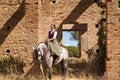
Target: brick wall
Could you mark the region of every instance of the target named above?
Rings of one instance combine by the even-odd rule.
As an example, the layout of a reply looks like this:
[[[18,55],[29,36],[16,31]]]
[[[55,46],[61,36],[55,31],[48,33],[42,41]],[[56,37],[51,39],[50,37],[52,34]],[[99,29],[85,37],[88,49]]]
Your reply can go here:
[[[77,24],[79,29],[80,26],[81,35],[80,36],[82,40],[88,46],[84,46],[87,48],[88,51],[90,49],[97,44],[98,35],[97,37],[98,28],[95,27],[96,23],[97,25],[101,19],[101,11],[102,11],[101,7],[99,7],[97,3],[93,2],[93,0],[86,0],[88,1],[82,0],[56,0],[56,2],[54,3],[50,1],[52,0],[44,0],[40,1],[36,0],[3,0],[1,1],[0,2],[0,7],[1,11],[2,11],[0,15],[1,19],[0,24],[0,39],[1,37],[0,44],[0,54],[6,54],[6,50],[10,50],[10,54],[14,54],[14,53],[18,54],[23,57],[24,62],[26,65],[24,71],[27,72],[31,69],[35,70],[35,66],[33,69],[33,63],[32,65],[30,64],[33,60],[33,47],[35,47],[39,42],[44,41],[47,37],[47,33],[50,28],[50,26],[53,22],[56,25],[59,31],[57,32],[59,33],[58,40],[61,41],[62,37],[62,26],[65,24],[72,24],[76,27]],[[85,31],[81,31],[83,30],[82,28],[86,27]],[[85,55],[85,51],[80,51],[83,52]],[[84,23],[85,25],[85,26],[83,25]],[[81,45],[83,45],[82,42]]]
[[[59,36],[58,35],[58,39],[62,44],[62,33],[63,27],[65,24],[72,25],[73,25],[73,28],[77,27],[78,29],[79,27],[78,32],[79,30],[81,34],[80,36],[80,40],[81,40],[80,43],[81,49],[81,51],[82,49],[81,54],[85,54],[85,50],[86,51],[90,49],[96,45],[97,44],[97,40],[98,38],[97,33],[99,29],[98,27],[97,29],[95,25],[98,24],[102,17],[101,12],[102,12],[102,8],[96,3],[92,0],[56,0],[56,2],[54,3],[49,0],[46,0],[42,1],[42,27],[44,27],[44,32],[42,32],[46,35],[42,37],[45,38],[47,35],[48,29],[49,31],[50,24],[54,23],[58,28],[58,32]],[[86,43],[86,46],[81,46],[81,45],[85,45]],[[71,30],[75,30],[73,29],[71,28]],[[70,27],[72,26],[67,26]],[[84,27],[84,31],[83,29]],[[82,43],[81,41],[83,41]]]
[[[120,14],[120,8],[118,6],[118,0],[112,0],[108,2],[107,3],[107,55],[108,59],[106,63],[107,67],[107,74],[108,80],[114,80],[112,79],[117,80],[119,80],[120,78],[120,50],[119,52],[120,48],[120,20],[119,22],[120,16],[119,18]]]
[[[29,75],[29,71],[31,73],[35,72],[35,74],[39,73],[39,68],[36,67],[39,67],[38,63],[33,63],[33,57],[34,59],[33,53],[33,49],[38,43],[38,41],[39,35],[37,34],[41,32],[38,32],[38,29],[40,29],[39,25],[38,14],[38,1],[36,0],[31,0],[33,1],[27,0],[1,0],[0,3],[0,8],[1,12],[0,17],[1,20],[0,23],[0,56],[2,56],[7,54],[12,55],[10,54],[14,55],[18,54],[23,60],[24,64],[25,62],[24,72],[24,76],[27,75]]]
[[[34,47],[40,42],[45,40],[47,36],[47,33],[50,28],[50,26],[53,22],[56,25],[59,31],[57,32],[59,33],[58,40],[61,41],[62,39],[62,34],[63,26],[65,25],[69,26],[70,25],[74,25],[73,28],[76,27],[81,31],[80,39],[82,41],[81,45],[85,45],[83,43],[87,44],[86,46],[82,46],[83,48],[85,47],[87,51],[88,50],[95,46],[98,42],[98,38],[97,34],[99,30],[100,29],[95,26],[101,21],[102,17],[101,13],[103,10],[99,4],[94,2],[93,0],[56,0],[56,2],[54,3],[50,1],[52,0],[1,0],[0,3],[0,12],[1,10],[0,19],[0,54],[6,54],[8,49],[9,51],[10,49],[10,54],[18,54],[23,58],[25,65],[26,63],[24,70],[26,75],[24,76],[33,74],[37,72],[39,73],[39,67],[38,63],[32,63],[34,58],[33,53],[33,47]],[[107,54],[107,60],[106,64],[107,74],[109,79],[108,80],[115,78],[116,80],[119,78],[120,72],[119,67],[120,65],[118,61],[119,61],[119,42],[120,44],[119,39],[120,33],[119,35],[120,26],[119,28],[120,17],[118,17],[120,14],[118,6],[117,7],[118,2],[114,0],[115,1],[107,2]],[[85,50],[81,49],[83,53],[84,54],[85,54]],[[83,28],[85,28],[85,31],[83,31]]]

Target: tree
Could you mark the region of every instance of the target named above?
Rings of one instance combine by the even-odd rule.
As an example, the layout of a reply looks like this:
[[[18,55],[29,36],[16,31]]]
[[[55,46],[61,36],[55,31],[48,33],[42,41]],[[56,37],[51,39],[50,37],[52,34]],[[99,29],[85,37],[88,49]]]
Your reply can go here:
[[[72,31],[70,32],[72,36],[70,39],[71,40],[79,40],[79,32],[77,31]]]
[[[74,46],[63,46],[66,47],[69,53],[69,56],[72,57],[77,57],[79,52],[78,47]]]

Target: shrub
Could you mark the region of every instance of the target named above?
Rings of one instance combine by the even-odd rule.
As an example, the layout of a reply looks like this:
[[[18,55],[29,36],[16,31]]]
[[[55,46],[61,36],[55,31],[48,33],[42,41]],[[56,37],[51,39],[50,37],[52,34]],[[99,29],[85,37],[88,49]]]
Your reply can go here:
[[[70,58],[71,57],[77,57],[79,52],[78,47],[74,46],[66,46],[67,49],[69,53]]]
[[[23,62],[20,57],[16,56],[18,57],[8,56],[10,57],[5,57],[0,60],[0,73],[3,74],[17,73],[23,73],[24,72],[23,69],[24,65]]]

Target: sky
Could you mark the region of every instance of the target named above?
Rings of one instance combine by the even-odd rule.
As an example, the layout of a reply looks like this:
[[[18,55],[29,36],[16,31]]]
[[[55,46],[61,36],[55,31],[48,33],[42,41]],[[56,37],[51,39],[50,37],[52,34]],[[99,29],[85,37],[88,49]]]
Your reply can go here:
[[[70,40],[71,36],[72,37],[70,33],[71,32],[65,31],[64,30],[62,34],[63,34],[62,40],[62,44],[66,45],[67,46],[77,46],[78,42],[79,41],[74,40]]]

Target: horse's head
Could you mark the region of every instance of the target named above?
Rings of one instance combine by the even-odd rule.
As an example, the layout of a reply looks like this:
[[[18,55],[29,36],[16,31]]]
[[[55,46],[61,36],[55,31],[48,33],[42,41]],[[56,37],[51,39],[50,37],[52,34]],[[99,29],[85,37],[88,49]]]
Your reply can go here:
[[[36,56],[36,61],[37,59],[40,63],[41,62],[43,54],[43,50],[39,48],[37,50],[37,47],[34,51]]]

